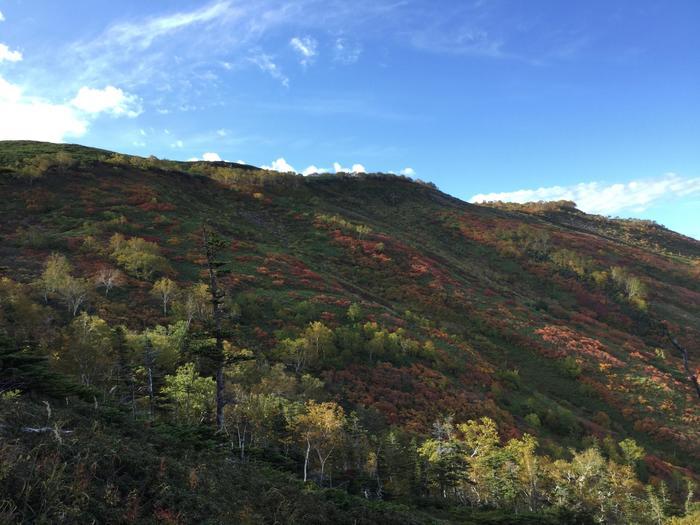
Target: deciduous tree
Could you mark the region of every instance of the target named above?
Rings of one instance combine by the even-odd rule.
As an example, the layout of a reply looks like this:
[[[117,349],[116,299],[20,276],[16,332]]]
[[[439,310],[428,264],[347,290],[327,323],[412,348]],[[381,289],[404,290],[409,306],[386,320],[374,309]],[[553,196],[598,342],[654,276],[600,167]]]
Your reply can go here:
[[[52,253],[45,263],[39,282],[42,288],[44,299],[47,303],[50,294],[55,293],[59,290],[70,276],[71,266],[65,256],[57,253]]]
[[[124,283],[124,277],[121,271],[115,268],[108,266],[102,266],[97,272],[94,277],[95,284],[99,287],[103,287],[105,292],[106,297],[112,289]]]
[[[161,300],[163,308],[163,314],[167,316],[168,305],[172,298],[177,292],[178,288],[176,283],[167,277],[165,277],[158,280],[152,287],[152,294]]]
[[[212,378],[199,376],[193,363],[187,363],[177,369],[175,375],[166,375],[164,379],[164,385],[161,389],[161,393],[167,397],[173,404],[178,421],[188,424],[200,423],[210,409],[216,386],[215,382]]]
[[[303,477],[306,482],[308,478],[308,469],[311,450],[316,452],[320,468],[320,483],[323,483],[325,468],[327,462],[335,449],[341,441],[343,429],[345,422],[345,415],[342,407],[333,402],[327,402],[319,403],[312,400],[306,402],[304,411],[296,416],[291,423],[292,430],[305,447]]]

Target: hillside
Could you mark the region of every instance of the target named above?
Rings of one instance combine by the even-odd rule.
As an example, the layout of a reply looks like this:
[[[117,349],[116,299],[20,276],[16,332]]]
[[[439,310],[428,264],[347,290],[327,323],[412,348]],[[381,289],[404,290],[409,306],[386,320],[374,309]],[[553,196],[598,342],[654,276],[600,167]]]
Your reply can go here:
[[[629,523],[692,523],[699,515],[692,488],[700,473],[700,400],[692,377],[700,363],[700,243],[657,225],[585,215],[567,202],[536,206],[467,204],[425,183],[386,174],[297,176],[228,163],[183,163],[134,157],[79,146],[0,141],[0,465],[0,522],[276,523]],[[215,433],[214,378],[222,364],[225,430]],[[206,246],[222,295],[212,302]]]

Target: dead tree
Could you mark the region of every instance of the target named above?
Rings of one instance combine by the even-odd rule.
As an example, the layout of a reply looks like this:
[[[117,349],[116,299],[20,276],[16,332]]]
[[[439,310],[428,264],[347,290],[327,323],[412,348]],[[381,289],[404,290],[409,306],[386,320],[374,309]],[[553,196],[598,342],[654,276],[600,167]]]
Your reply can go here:
[[[697,376],[691,371],[689,363],[688,351],[681,345],[675,337],[673,337],[667,327],[663,327],[666,335],[674,347],[680,352],[683,359],[684,368],[689,381],[694,385],[696,391],[699,399],[700,397],[700,387]]]

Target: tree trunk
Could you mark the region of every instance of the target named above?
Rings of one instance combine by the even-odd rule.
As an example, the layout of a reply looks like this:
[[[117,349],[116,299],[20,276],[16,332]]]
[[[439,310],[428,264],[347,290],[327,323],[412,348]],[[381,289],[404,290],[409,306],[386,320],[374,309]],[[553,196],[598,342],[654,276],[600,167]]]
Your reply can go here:
[[[225,403],[224,392],[225,388],[224,375],[224,367],[222,362],[217,370],[216,377],[216,420],[217,430],[223,431],[224,427],[224,407]],[[223,345],[222,347],[222,355],[223,353]]]
[[[241,433],[241,428],[240,424],[236,425],[239,446],[240,454],[240,458],[242,462],[245,461],[245,444],[247,429],[247,424],[243,426],[243,430]]]
[[[321,487],[323,486],[324,476],[325,465],[325,461],[322,457],[320,453],[318,455],[321,468],[320,473],[320,479],[319,483]]]
[[[303,479],[305,483],[307,480],[307,474],[308,464],[311,447],[311,445],[309,440],[307,440],[307,447],[305,455],[304,468],[304,475]]]
[[[149,401],[149,417],[152,422],[154,415],[154,396],[153,373],[154,358],[152,344],[150,339],[146,338],[145,362],[147,370],[147,377],[148,385],[147,385]]]
[[[223,314],[221,306],[224,293],[219,287],[218,282],[215,258],[215,252],[217,248],[216,243],[211,237],[207,227],[203,227],[203,239],[209,277],[214,331],[216,355],[214,357],[217,365],[216,376],[216,425],[218,431],[223,431],[224,427],[224,417],[223,412],[225,403],[224,394],[224,358],[223,341],[222,322]]]
[[[149,406],[149,416],[152,421],[154,414],[154,406],[153,408],[154,399],[153,380],[152,369],[150,366],[148,369],[148,384]]]

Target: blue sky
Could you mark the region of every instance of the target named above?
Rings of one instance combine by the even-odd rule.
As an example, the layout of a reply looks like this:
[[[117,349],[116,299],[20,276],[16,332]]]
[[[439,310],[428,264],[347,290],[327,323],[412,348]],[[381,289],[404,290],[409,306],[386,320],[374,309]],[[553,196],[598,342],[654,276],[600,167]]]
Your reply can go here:
[[[434,182],[444,191],[466,200],[531,200],[569,198],[591,213],[650,218],[699,239],[700,235],[700,1],[592,0],[568,3],[557,0],[327,0],[97,1],[0,0],[0,139],[23,138],[81,143],[130,153],[176,159],[217,158],[303,172],[318,170],[394,171]]]

